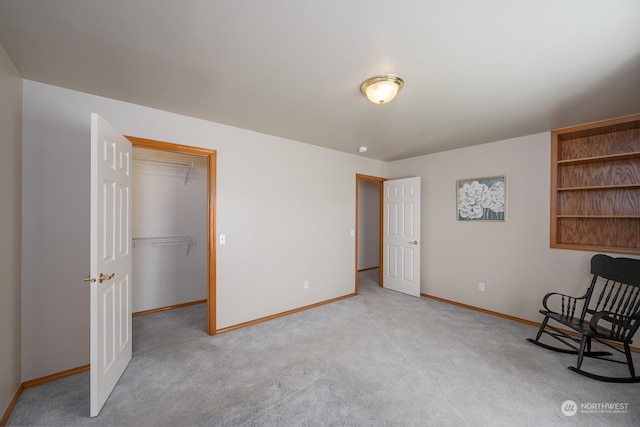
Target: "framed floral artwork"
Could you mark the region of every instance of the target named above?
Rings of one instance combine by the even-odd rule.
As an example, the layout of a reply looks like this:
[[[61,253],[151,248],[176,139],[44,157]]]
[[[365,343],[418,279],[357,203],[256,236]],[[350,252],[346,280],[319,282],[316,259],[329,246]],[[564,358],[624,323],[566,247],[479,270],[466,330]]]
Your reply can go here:
[[[457,183],[457,219],[461,221],[505,221],[506,197],[506,176],[496,176],[492,177],[458,180]]]

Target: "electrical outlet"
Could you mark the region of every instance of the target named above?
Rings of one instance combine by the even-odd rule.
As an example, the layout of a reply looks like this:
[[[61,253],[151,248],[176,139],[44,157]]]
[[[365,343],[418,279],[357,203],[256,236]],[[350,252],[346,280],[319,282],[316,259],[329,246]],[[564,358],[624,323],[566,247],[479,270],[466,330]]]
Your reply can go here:
[[[481,282],[479,284],[479,291],[484,292],[485,290],[485,283]]]
[[[309,282],[310,281],[304,281],[304,289],[307,290],[308,290],[310,285]]]

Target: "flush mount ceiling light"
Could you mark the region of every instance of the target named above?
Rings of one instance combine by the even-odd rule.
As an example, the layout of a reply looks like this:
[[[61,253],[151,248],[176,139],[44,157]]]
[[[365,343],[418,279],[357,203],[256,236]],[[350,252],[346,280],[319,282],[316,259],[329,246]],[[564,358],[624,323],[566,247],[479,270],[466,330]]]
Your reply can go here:
[[[370,101],[376,104],[384,104],[390,102],[396,95],[404,85],[404,81],[401,77],[393,75],[380,75],[368,79],[363,82],[360,87],[363,94],[365,94]]]
[[[368,147],[364,146],[360,146],[358,149],[358,150],[360,153],[364,153],[368,151]]]

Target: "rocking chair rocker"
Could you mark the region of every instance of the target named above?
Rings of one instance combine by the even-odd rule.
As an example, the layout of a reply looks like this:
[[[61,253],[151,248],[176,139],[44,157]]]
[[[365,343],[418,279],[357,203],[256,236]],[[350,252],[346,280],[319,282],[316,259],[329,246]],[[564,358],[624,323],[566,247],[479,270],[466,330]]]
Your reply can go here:
[[[545,316],[535,339],[527,339],[532,343],[551,350],[578,355],[577,364],[568,369],[599,381],[630,383],[640,382],[640,377],[635,374],[630,347],[633,337],[640,325],[640,260],[625,258],[614,258],[598,253],[591,258],[591,272],[593,276],[591,283],[584,296],[574,297],[557,293],[548,293],[543,300],[543,308],[540,312]],[[630,377],[614,377],[598,375],[581,369],[584,356],[627,365],[630,373]],[[612,353],[604,351],[591,351],[592,340],[598,341],[614,351],[625,355],[626,362],[614,358]],[[553,346],[539,341],[544,333],[563,343],[562,347]],[[562,325],[557,328],[548,324],[550,319]]]

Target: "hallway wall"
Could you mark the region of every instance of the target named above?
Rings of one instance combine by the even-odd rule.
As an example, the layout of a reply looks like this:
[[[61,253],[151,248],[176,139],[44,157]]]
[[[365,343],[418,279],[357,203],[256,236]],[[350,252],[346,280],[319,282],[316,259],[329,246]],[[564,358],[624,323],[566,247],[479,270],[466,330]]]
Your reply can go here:
[[[358,181],[359,190],[358,194],[359,198],[358,203],[358,225],[359,229],[358,238],[358,270],[375,267],[379,267],[379,261],[380,245],[379,241],[380,235],[379,229],[380,213],[380,207],[379,182],[360,179]]]

